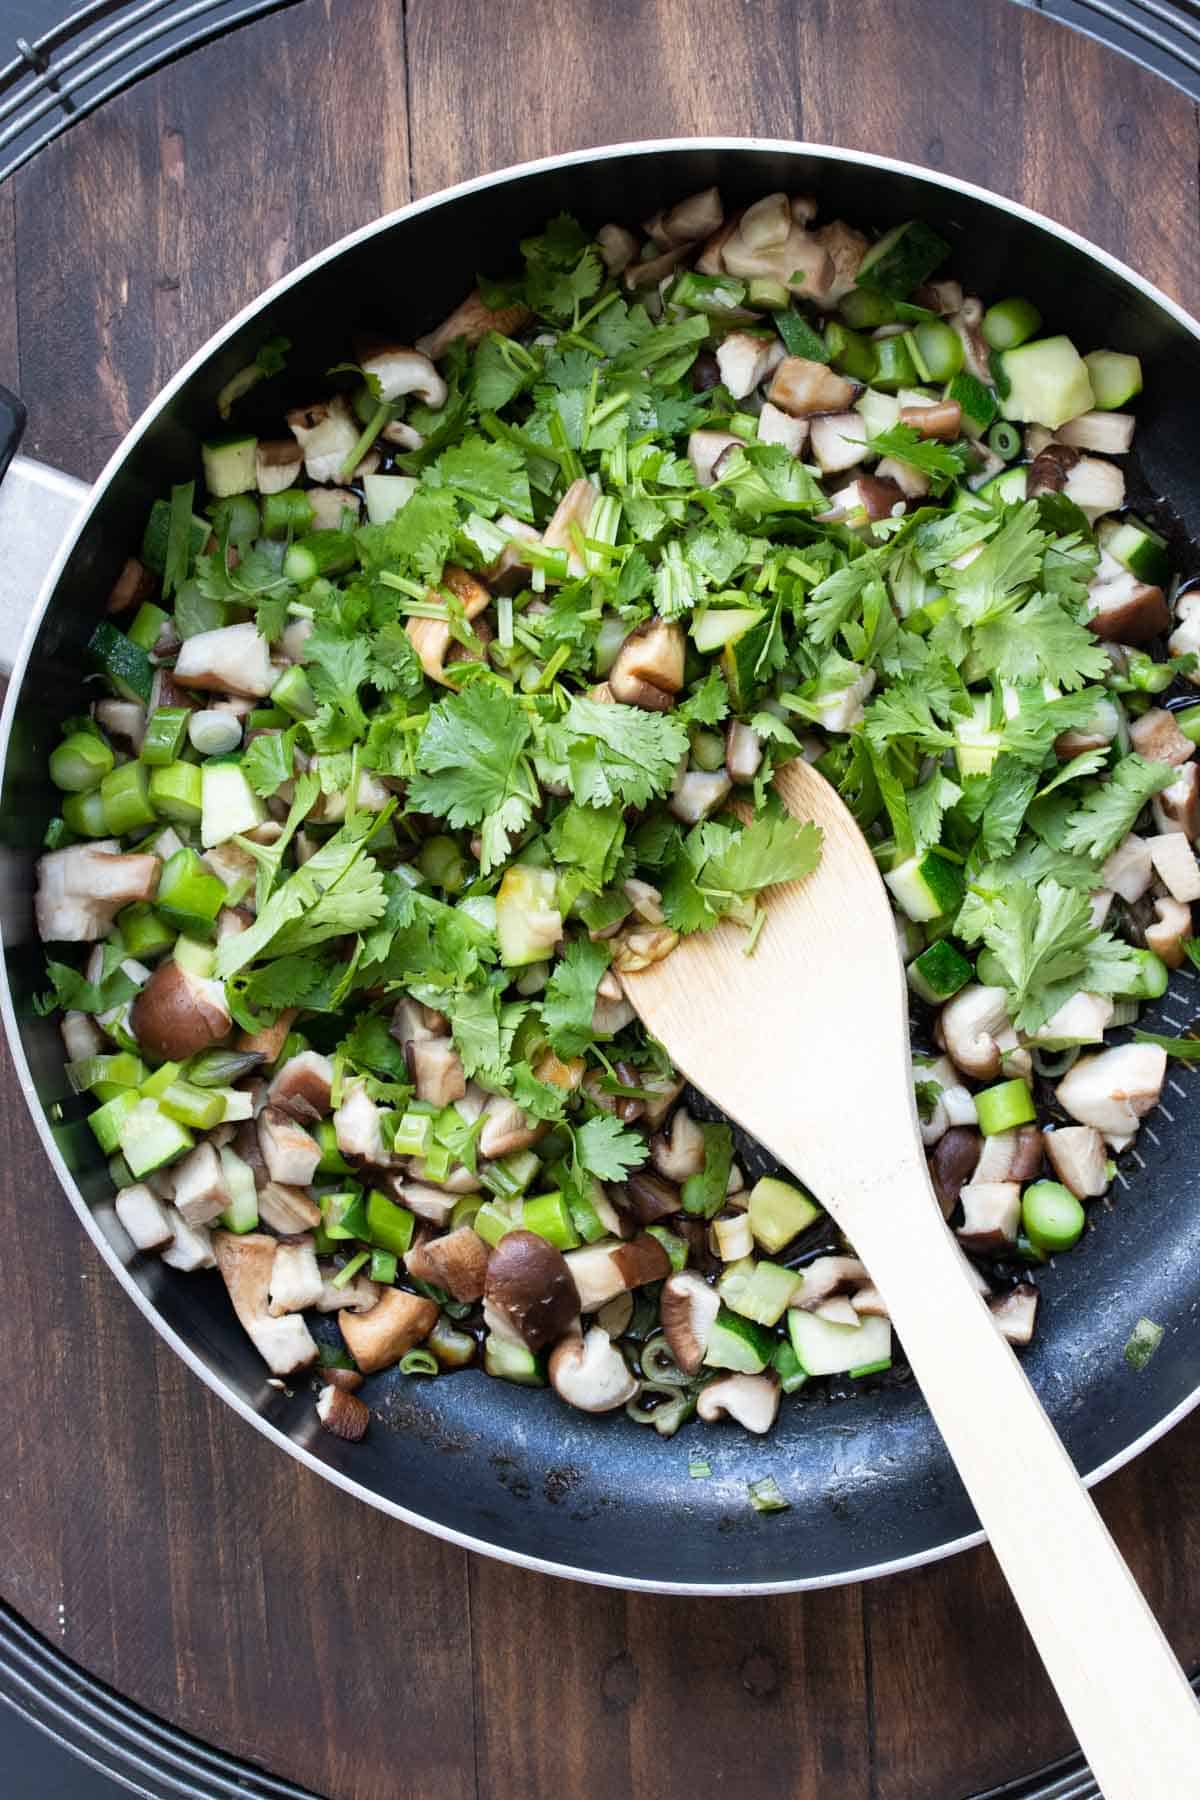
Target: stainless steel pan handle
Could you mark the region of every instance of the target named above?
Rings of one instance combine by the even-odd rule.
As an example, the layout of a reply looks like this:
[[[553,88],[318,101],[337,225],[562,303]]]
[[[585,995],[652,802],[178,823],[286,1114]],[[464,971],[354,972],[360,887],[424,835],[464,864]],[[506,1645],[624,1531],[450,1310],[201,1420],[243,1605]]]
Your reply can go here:
[[[27,625],[62,542],[89,494],[88,484],[38,461],[15,454],[25,423],[25,408],[16,397],[0,387],[0,629],[0,676],[10,674]]]

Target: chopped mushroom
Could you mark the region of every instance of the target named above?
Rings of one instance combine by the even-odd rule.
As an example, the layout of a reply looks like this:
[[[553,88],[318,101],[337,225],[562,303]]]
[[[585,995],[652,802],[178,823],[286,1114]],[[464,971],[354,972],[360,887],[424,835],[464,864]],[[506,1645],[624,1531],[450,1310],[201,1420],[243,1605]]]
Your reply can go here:
[[[338,481],[343,466],[357,445],[361,432],[361,426],[347,398],[339,393],[326,402],[292,409],[287,415],[287,422],[303,454],[305,470],[310,480],[319,484]]]
[[[229,1207],[232,1197],[216,1150],[210,1141],[199,1143],[172,1171],[175,1206],[187,1223],[193,1226],[209,1224]]]
[[[429,408],[436,411],[445,405],[448,393],[447,386],[430,357],[420,350],[386,341],[377,341],[358,345],[358,360],[365,376],[377,382],[379,399],[390,403],[413,394]]]
[[[1156,921],[1145,929],[1146,946],[1158,956],[1171,969],[1179,969],[1187,958],[1186,945],[1192,936],[1192,917],[1190,907],[1175,898],[1160,898],[1155,899]],[[1181,845],[1185,840],[1177,838]]]
[[[485,1290],[489,1256],[488,1246],[468,1224],[442,1237],[432,1239],[411,1249],[405,1258],[405,1265],[411,1276],[445,1290],[459,1303],[472,1303],[482,1298]]]
[[[1194,850],[1186,835],[1173,831],[1156,837],[1150,844],[1150,856],[1156,873],[1174,901],[1184,905],[1200,898],[1200,867]]]
[[[621,645],[608,676],[609,684],[616,702],[637,706],[645,710],[667,711],[673,704],[674,695],[684,686],[685,642],[682,626],[677,622],[654,619],[632,631]]]
[[[1129,903],[1139,900],[1151,885],[1153,872],[1149,841],[1131,831],[1105,861],[1100,872],[1103,885]]]
[[[1161,708],[1152,708],[1131,723],[1129,733],[1132,748],[1147,760],[1169,763],[1178,766],[1190,761],[1195,755],[1196,747],[1179,728],[1173,714]]]
[[[271,495],[290,489],[298,479],[303,467],[303,453],[295,438],[261,439],[256,442],[255,453],[256,486],[260,494]]]
[[[1080,1199],[1098,1198],[1105,1193],[1109,1184],[1107,1152],[1100,1131],[1091,1126],[1078,1125],[1064,1127],[1044,1133],[1045,1152],[1060,1182]]]
[[[484,1296],[491,1316],[497,1316],[534,1352],[561,1337],[581,1311],[581,1299],[568,1262],[561,1252],[538,1235],[522,1229],[506,1233],[488,1258]],[[619,1288],[604,1296],[610,1299]]]
[[[778,1376],[772,1371],[757,1375],[734,1373],[720,1376],[702,1388],[697,1400],[697,1415],[708,1424],[729,1417],[751,1432],[761,1435],[769,1431],[775,1422],[780,1405],[781,1389]]]
[[[39,934],[43,941],[68,942],[98,941],[109,930],[117,911],[128,903],[151,899],[155,894],[162,865],[158,856],[140,853],[122,854],[117,839],[107,839],[50,852],[38,859],[35,910]]]
[[[705,1141],[702,1126],[688,1114],[686,1107],[679,1107],[672,1117],[669,1133],[656,1135],[650,1141],[650,1156],[654,1168],[669,1181],[681,1183],[690,1176],[702,1172],[705,1161]]]
[[[801,1283],[791,1296],[789,1306],[798,1310],[809,1311],[815,1310],[839,1292],[866,1282],[869,1278],[866,1268],[858,1258],[841,1255],[829,1255],[816,1258],[803,1269]]]
[[[671,1353],[683,1373],[692,1377],[699,1373],[710,1334],[720,1309],[720,1301],[716,1289],[693,1271],[685,1270],[674,1273],[664,1282],[660,1295],[660,1321]]]
[[[504,1095],[492,1095],[484,1108],[485,1120],[478,1141],[479,1154],[487,1160],[494,1160],[528,1148],[544,1133],[545,1128],[539,1121],[531,1123],[514,1101]]]
[[[110,739],[124,739],[136,754],[142,747],[148,710],[139,703],[116,699],[98,701],[93,708],[94,718]]]
[[[671,813],[686,824],[696,824],[708,817],[722,805],[732,791],[732,784],[725,770],[712,771],[686,770],[675,780],[668,805]]]
[[[322,1285],[320,1294],[314,1303],[317,1311],[323,1314],[365,1314],[373,1310],[379,1301],[381,1290],[379,1285],[360,1273],[340,1286],[335,1285],[335,1277],[339,1272],[327,1263],[322,1269]]]
[[[1170,614],[1161,588],[1145,583],[1102,549],[1096,573],[1089,586],[1088,601],[1091,614],[1087,624],[1099,638],[1124,644],[1142,644],[1166,631],[1170,623]]]
[[[460,1099],[466,1093],[466,1080],[462,1060],[450,1039],[438,1037],[412,1043],[409,1053],[417,1098],[421,1101],[442,1108]]]
[[[1106,1137],[1131,1135],[1137,1131],[1142,1117],[1158,1103],[1166,1076],[1167,1058],[1164,1050],[1153,1044],[1133,1043],[1110,1048],[1096,1055],[1080,1058],[1058,1084],[1055,1095],[1061,1107],[1073,1118],[1102,1132]]]
[[[364,1083],[356,1081],[345,1084],[341,1106],[333,1114],[336,1144],[341,1154],[379,1165],[385,1165],[388,1159],[383,1145],[379,1107],[370,1099]]]
[[[136,1248],[144,1252],[159,1250],[173,1242],[174,1232],[168,1211],[158,1196],[145,1183],[137,1183],[121,1189],[115,1197],[115,1208],[117,1217]]]
[[[346,513],[351,514],[351,523],[357,525],[360,514],[360,503],[356,494],[338,486],[310,490],[309,497],[312,510],[312,526],[314,530],[343,528]]]
[[[578,1409],[593,1413],[611,1411],[632,1399],[638,1391],[638,1383],[619,1351],[602,1328],[593,1325],[584,1336],[567,1336],[556,1345],[549,1359],[549,1380],[560,1398]]]
[[[449,624],[440,619],[411,617],[405,628],[426,676],[441,685],[451,685],[443,667],[453,640]],[[462,605],[464,617],[470,623],[492,604],[492,594],[478,579],[457,565],[447,564],[442,571],[441,585],[446,586]],[[429,599],[441,605],[441,596],[432,592]]]
[[[985,1139],[972,1179],[978,1183],[1016,1182],[1021,1183],[1034,1179],[1041,1170],[1043,1151],[1043,1133],[1037,1125],[1029,1124],[1007,1131],[995,1133]]]
[[[347,1347],[362,1373],[368,1374],[393,1365],[427,1336],[437,1321],[439,1308],[433,1300],[395,1288],[388,1288],[368,1311],[357,1313],[344,1309],[338,1313],[338,1324]]]
[[[326,1385],[317,1397],[316,1406],[317,1415],[323,1428],[339,1438],[351,1442],[360,1441],[365,1434],[370,1420],[369,1407],[356,1395],[336,1385]]]
[[[269,1310],[269,1289],[277,1247],[275,1239],[259,1232],[237,1235],[223,1230],[213,1233],[212,1248],[239,1321],[275,1376],[287,1376],[309,1366],[317,1359],[318,1348],[302,1318],[297,1313],[273,1319]]]
[[[625,228],[615,223],[609,223],[600,228],[596,235],[596,242],[608,273],[612,275],[619,275],[637,254],[637,241],[633,234]]]
[[[216,1267],[216,1260],[211,1233],[207,1227],[191,1227],[173,1207],[168,1209],[168,1217],[172,1231],[172,1241],[161,1251],[161,1259],[164,1264],[186,1273]]]
[[[983,1141],[979,1131],[966,1127],[951,1127],[940,1139],[928,1158],[930,1178],[943,1215],[947,1220],[958,1203],[963,1186],[971,1180],[980,1157]]]
[[[1152,809],[1156,830],[1160,834],[1181,833],[1192,843],[1200,836],[1200,765],[1193,761],[1182,768],[1174,781],[1152,798]]]
[[[845,685],[816,695],[813,702],[820,714],[820,723],[826,731],[848,732],[861,723],[865,715],[865,702],[873,690],[876,678],[875,670],[848,661],[842,664],[841,674],[847,678]]]
[[[743,440],[731,433],[716,430],[700,429],[691,433],[688,440],[688,456],[699,487],[713,486],[723,473],[722,465],[727,455],[743,448]]]
[[[624,1209],[641,1225],[655,1224],[681,1211],[681,1199],[679,1187],[672,1181],[647,1170],[638,1170],[627,1176]]]
[[[962,410],[958,401],[945,401],[924,405],[905,405],[900,407],[899,422],[916,430],[920,438],[953,442],[961,435]]]
[[[1032,1341],[1040,1302],[1040,1292],[1033,1283],[1022,1282],[1004,1294],[989,1300],[988,1306],[1002,1335],[1012,1344],[1020,1346],[1028,1345]]]
[[[752,393],[782,361],[785,353],[782,343],[778,339],[766,338],[746,332],[732,332],[725,337],[718,347],[716,354],[722,382],[734,399],[741,399]]]
[[[316,1304],[322,1293],[324,1281],[315,1253],[314,1240],[309,1236],[287,1243],[279,1243],[276,1248],[269,1286],[269,1312],[275,1317],[302,1311]]]
[[[787,356],[776,367],[767,398],[776,407],[794,417],[805,417],[817,414],[847,412],[858,391],[858,385],[849,379],[839,375],[827,365],[798,356]]]
[[[128,611],[153,597],[157,587],[155,576],[139,559],[130,557],[126,560],[109,594],[106,609],[109,614],[115,615]]]
[[[278,670],[271,664],[269,646],[252,621],[199,632],[183,641],[175,664],[174,680],[183,686],[256,698],[268,696],[278,677]]]
[[[314,1179],[321,1156],[321,1146],[296,1120],[277,1108],[267,1106],[258,1117],[258,1138],[260,1150],[271,1180],[286,1186],[305,1187]]]
[[[161,1061],[182,1061],[224,1040],[233,1025],[220,982],[197,976],[170,957],[158,966],[132,1002],[129,1025],[140,1045]]]
[[[725,769],[731,781],[740,785],[747,785],[753,782],[761,766],[764,752],[763,739],[750,726],[739,720],[731,720],[726,730]]]
[[[67,1011],[60,1022],[60,1029],[68,1060],[77,1061],[103,1052],[106,1040],[103,1033],[92,1016],[78,1011]]]
[[[1049,1045],[1100,1042],[1113,1019],[1114,1005],[1110,997],[1081,990],[1070,997],[1031,1035],[1030,1042]]]
[[[331,1060],[317,1052],[309,1050],[292,1057],[271,1081],[267,1091],[268,1104],[289,1114],[300,1122],[320,1118],[329,1113],[334,1070]]]
[[[763,404],[758,418],[758,439],[761,443],[782,445],[792,456],[799,456],[803,450],[809,435],[810,423],[807,418],[795,418],[768,401]],[[691,439],[689,439],[689,456],[691,456]],[[692,433],[693,437],[706,434]],[[709,435],[713,436],[726,435],[714,433]]]
[[[1005,1181],[973,1181],[962,1188],[960,1196],[964,1219],[956,1232],[962,1247],[976,1251],[996,1251],[1016,1242],[1021,1218],[1021,1195],[1019,1182]]]
[[[970,984],[943,1006],[939,1018],[941,1038],[956,1069],[977,1080],[993,1080],[1001,1072],[1002,1046],[1008,1038],[1015,1039],[1007,1009],[1007,995],[1003,988]]]
[[[866,423],[858,412],[848,411],[825,414],[812,420],[810,429],[812,454],[823,475],[839,474],[862,462],[868,456]]]
[[[503,336],[511,336],[521,329],[532,317],[530,309],[522,303],[515,303],[495,309],[487,308],[477,288],[449,315],[436,330],[417,339],[415,348],[435,361],[439,360],[457,339],[463,339],[468,348],[473,348],[491,331]]]

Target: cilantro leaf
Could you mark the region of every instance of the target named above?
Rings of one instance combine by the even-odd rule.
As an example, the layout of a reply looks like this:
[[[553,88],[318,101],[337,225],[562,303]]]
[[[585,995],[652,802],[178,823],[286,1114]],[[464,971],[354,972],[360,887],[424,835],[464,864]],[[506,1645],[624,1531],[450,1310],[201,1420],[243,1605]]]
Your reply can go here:
[[[939,842],[945,813],[962,798],[962,789],[938,769],[927,780],[907,793],[907,807],[915,849],[921,852]]]
[[[1110,778],[1094,786],[1069,820],[1063,846],[1066,850],[1090,856],[1096,862],[1103,862],[1132,827],[1138,815],[1151,797],[1175,780],[1176,770],[1169,764],[1149,762],[1134,753],[1122,759],[1116,766]]]
[[[106,973],[100,983],[92,984],[78,971],[68,965],[47,958],[46,967],[52,986],[50,991],[36,1001],[36,1010],[44,1015],[57,1009],[93,1014],[103,1012],[131,998],[137,991],[137,984],[118,966]]]
[[[1012,510],[999,529],[963,569],[945,565],[940,577],[950,593],[957,615],[964,624],[977,625],[1010,609],[1023,590],[1033,583],[1039,572],[1047,537],[1037,526],[1037,507],[1032,501]]]
[[[293,731],[284,731],[264,731],[254,737],[244,752],[241,761],[242,770],[255,793],[263,797],[274,795],[278,788],[293,775]]]
[[[1022,1031],[1034,1031],[1079,988],[1096,992],[1118,992],[1135,976],[1136,952],[1092,926],[1090,896],[1083,890],[1066,888],[1049,878],[1036,888],[1026,881],[1014,881],[984,904],[960,913],[956,929],[966,942],[983,941],[1002,965],[1014,1025]]]
[[[426,472],[424,478],[431,486],[452,489],[487,518],[504,511],[528,522],[532,518],[529,479],[521,452],[511,443],[495,442],[476,434],[463,438],[443,452]]]
[[[337,1053],[347,1059],[357,1067],[408,1086],[410,1082],[403,1046],[390,1036],[385,1020],[374,1014],[364,1014],[356,1022],[353,1028],[337,1045]]]
[[[270,897],[251,928],[223,939],[217,949],[217,976],[222,979],[264,954],[280,955],[313,947],[323,940],[359,931],[382,916],[386,903],[383,879],[372,858],[364,855],[366,841],[386,822],[390,808],[382,813],[361,813],[345,824]]]
[[[447,487],[431,487],[422,485],[387,523],[361,525],[354,534],[361,561],[368,572],[388,570],[433,584],[438,581],[456,536],[458,524],[458,506],[454,491]]]
[[[954,444],[923,438],[914,427],[899,423],[868,440],[868,450],[882,458],[890,457],[929,475],[936,493],[940,493],[966,470],[970,447],[963,441]]]
[[[477,681],[433,707],[415,752],[418,772],[409,784],[409,801],[412,808],[446,818],[452,827],[481,826],[483,839],[482,872],[486,874],[509,856],[512,838],[528,824],[539,795],[526,754],[532,736],[528,717],[513,696],[493,683]]]
[[[646,1139],[639,1133],[625,1129],[613,1115],[600,1114],[573,1130],[575,1160],[580,1170],[603,1181],[623,1182],[631,1170],[645,1163],[649,1153]]]
[[[608,704],[574,696],[563,719],[545,728],[544,745],[550,760],[563,771],[577,802],[601,808],[615,803],[640,807],[670,788],[677,767],[688,746],[687,727],[669,714],[653,712],[622,704]]]
[[[577,938],[570,943],[564,955],[556,961],[545,991],[542,1015],[552,1048],[562,1058],[575,1056],[595,1040],[592,1019],[598,985],[609,964],[609,951],[603,943],[594,943],[586,938]]]
[[[822,829],[810,821],[800,821],[788,815],[760,817],[731,837],[728,843],[704,862],[700,883],[707,891],[744,896],[783,882],[799,880],[813,871],[819,862],[823,837]]]
[[[1135,1030],[1133,1037],[1133,1042],[1155,1045],[1165,1050],[1168,1055],[1188,1064],[1200,1064],[1200,1038],[1193,1036],[1170,1036]]]

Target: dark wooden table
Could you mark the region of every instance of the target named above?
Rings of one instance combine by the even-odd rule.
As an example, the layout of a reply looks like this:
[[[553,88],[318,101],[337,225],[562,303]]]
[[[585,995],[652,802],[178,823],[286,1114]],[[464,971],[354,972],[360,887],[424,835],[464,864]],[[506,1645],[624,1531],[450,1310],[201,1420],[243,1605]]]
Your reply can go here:
[[[274,1450],[186,1373],[115,1287],[59,1194],[11,1080],[0,1091],[4,1381],[0,1386],[0,1593],[89,1671],[185,1728],[339,1800],[659,1794],[665,1800],[714,1794],[725,1781],[758,1798],[949,1800],[1039,1766],[1069,1748],[1069,1734],[987,1551],[867,1588],[731,1603],[631,1596],[544,1579],[446,1547],[355,1504]],[[387,209],[461,178],[551,151],[626,138],[708,132],[805,138],[893,153],[1015,194],[1130,260],[1185,304],[1200,306],[1196,110],[1181,94],[1098,46],[1007,0],[660,0],[308,0],[151,78],[71,132],[0,190],[0,376],[28,400],[31,451],[90,477],[161,383],[224,318],[302,257]],[[1200,1663],[1200,1414],[1102,1489],[1101,1506],[1185,1661]]]

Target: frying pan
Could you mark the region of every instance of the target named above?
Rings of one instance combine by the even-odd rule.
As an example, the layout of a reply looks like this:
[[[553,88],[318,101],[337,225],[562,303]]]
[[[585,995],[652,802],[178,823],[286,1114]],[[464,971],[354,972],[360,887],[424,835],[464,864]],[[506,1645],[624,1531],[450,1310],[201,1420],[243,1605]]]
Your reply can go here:
[[[247,426],[277,427],[283,405],[323,392],[324,370],[344,356],[355,328],[382,328],[408,342],[440,320],[483,271],[511,268],[517,241],[562,209],[592,225],[636,219],[714,182],[731,208],[778,189],[816,193],[822,214],[880,230],[920,215],[953,244],[947,267],[980,294],[1027,293],[1085,348],[1108,346],[1139,353],[1145,369],[1133,487],[1175,540],[1179,568],[1200,536],[1200,480],[1191,474],[1200,373],[1200,329],[1174,303],[1108,255],[1047,220],[978,188],[886,159],[815,146],[716,139],[656,142],[589,151],[525,165],[421,201],[344,239],[272,288],[208,342],[148,409],[106,467],[62,543],[19,651],[3,717],[0,882],[5,1028],[29,1107],[68,1199],[115,1275],[162,1336],[207,1384],[272,1441],[348,1492],[406,1522],[475,1550],[549,1573],[632,1588],[714,1595],[779,1591],[862,1580],[929,1561],[981,1541],[976,1519],[914,1385],[885,1380],[842,1398],[800,1395],[768,1439],[691,1423],[669,1442],[620,1415],[596,1418],[565,1408],[551,1392],[518,1389],[474,1371],[428,1383],[391,1373],[373,1379],[373,1425],[364,1442],[349,1446],[320,1431],[307,1383],[279,1392],[234,1318],[218,1275],[181,1275],[132,1252],[115,1219],[106,1165],[66,1088],[60,1032],[32,1004],[43,978],[31,907],[34,858],[56,800],[44,771],[61,719],[85,705],[83,643],[154,498],[194,473],[219,389],[269,335],[285,334],[294,346],[287,371],[247,402]],[[1081,1471],[1096,1481],[1150,1444],[1200,1400],[1196,1076],[1175,1071],[1080,1249],[1037,1275],[1045,1303],[1027,1370]],[[19,461],[2,494],[0,528],[71,508],[70,484]],[[1200,991],[1183,971],[1149,1023],[1175,1030],[1200,1008]],[[1140,1373],[1124,1362],[1123,1345],[1142,1316],[1165,1328],[1160,1349]],[[748,1503],[746,1484],[771,1473],[791,1503],[788,1512],[759,1516]],[[711,1466],[707,1480],[689,1475],[691,1456]],[[10,535],[0,563],[20,569]]]

